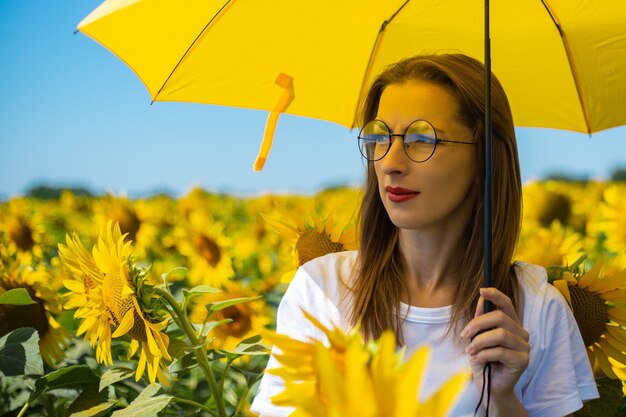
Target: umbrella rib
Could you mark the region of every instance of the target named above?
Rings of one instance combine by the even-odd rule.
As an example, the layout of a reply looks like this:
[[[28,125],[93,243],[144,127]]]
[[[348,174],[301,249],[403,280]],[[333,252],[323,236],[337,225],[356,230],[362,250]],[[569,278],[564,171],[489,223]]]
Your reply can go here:
[[[156,101],[156,100],[159,95],[174,73],[182,63],[184,59],[188,56],[190,52],[198,42],[201,37],[205,34],[208,29],[218,18],[222,16],[225,10],[230,7],[236,0],[227,0],[222,6],[209,21],[193,41],[174,67],[153,98],[152,102]]]
[[[359,105],[362,101],[364,90],[368,82],[372,70],[372,66],[375,57],[379,49],[382,39],[385,30],[387,26],[399,13],[409,2],[411,0],[406,0],[390,17],[383,22],[380,28],[370,54],[365,71],[364,77],[362,77],[362,82],[356,106],[354,113],[354,117],[350,128],[354,128],[356,124],[356,119]]]
[[[574,83],[581,108],[587,129],[587,132],[590,136],[592,132],[591,124],[590,126],[588,111],[585,105],[580,88],[580,85],[578,80],[576,68],[572,59],[571,49],[567,39],[555,14],[549,5],[547,0],[540,0],[558,31],[563,43],[564,50],[567,57],[567,61],[570,67],[570,71],[574,80]]]

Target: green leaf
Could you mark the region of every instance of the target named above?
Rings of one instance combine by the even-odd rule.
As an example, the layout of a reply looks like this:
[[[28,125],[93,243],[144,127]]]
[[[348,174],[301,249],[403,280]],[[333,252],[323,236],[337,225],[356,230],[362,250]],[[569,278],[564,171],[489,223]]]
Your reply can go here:
[[[219,350],[228,357],[232,359],[245,355],[268,355],[270,352],[270,348],[262,343],[261,342],[262,339],[260,335],[256,335],[242,341],[238,344],[234,350],[229,350],[221,349]]]
[[[233,320],[229,318],[217,321],[213,321],[206,324],[203,334],[207,335],[215,328],[222,325],[227,324],[232,322]]]
[[[107,400],[106,402],[100,403],[93,406],[87,409],[73,412],[68,417],[97,417],[107,415],[109,410],[116,405],[119,401]]]
[[[107,414],[107,411],[117,404],[118,401],[110,400],[107,392],[102,393],[98,391],[96,386],[90,386],[81,393],[72,403],[69,407],[66,414],[72,417],[97,417]]]
[[[222,292],[221,290],[205,285],[200,285],[194,287],[190,289],[183,289],[183,293],[185,297],[186,298],[197,295],[206,294],[213,294],[217,293]]]
[[[180,278],[182,279],[186,277],[187,275],[188,269],[184,267],[180,266],[172,269],[166,273],[161,274],[161,277],[163,281],[163,284],[166,288],[168,284],[168,280],[170,277],[170,275],[175,275],[180,273]]]
[[[70,388],[79,389],[83,389],[91,385],[98,385],[99,379],[87,365],[76,365],[68,367],[62,368],[52,372],[39,379],[35,383],[35,390],[31,396],[32,399],[45,392],[62,388],[66,389]]]
[[[36,303],[31,297],[28,291],[24,288],[16,288],[5,292],[0,295],[0,304],[19,305],[27,305]]]
[[[113,412],[112,417],[151,417],[156,415],[168,405],[172,398],[171,396],[164,395],[154,396],[160,389],[159,385],[154,386],[147,386],[139,395],[139,396],[124,409]]]
[[[120,381],[124,380],[134,375],[136,373],[133,369],[121,367],[115,367],[108,370],[101,376],[98,391],[101,391],[108,386]]]
[[[206,305],[207,310],[211,313],[221,310],[234,305],[251,301],[259,299],[264,296],[260,295],[259,296],[249,297],[238,298],[212,303]]]
[[[182,340],[175,338],[170,338],[170,341],[167,350],[169,354],[172,358],[180,358],[193,350],[193,347],[186,342]]]
[[[9,333],[0,339],[0,370],[5,376],[28,375],[43,375],[43,363],[39,349],[39,335],[35,329],[26,327],[24,328],[19,328]]]

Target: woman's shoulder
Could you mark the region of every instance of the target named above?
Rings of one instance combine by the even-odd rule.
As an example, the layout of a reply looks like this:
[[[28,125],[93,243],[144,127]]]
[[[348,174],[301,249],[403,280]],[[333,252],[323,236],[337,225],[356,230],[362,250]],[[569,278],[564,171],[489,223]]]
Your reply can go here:
[[[307,311],[326,312],[322,315],[328,315],[331,321],[339,325],[343,326],[345,319],[349,314],[352,298],[350,288],[351,277],[356,265],[357,251],[345,251],[325,255],[314,259],[300,266],[289,286],[283,300],[290,304],[296,304]],[[318,317],[324,323],[328,322]]]
[[[330,283],[336,281],[348,283],[355,269],[358,251],[353,250],[331,253],[312,259],[301,266],[300,269],[308,275],[313,280],[321,283],[325,282]]]
[[[542,266],[519,261],[515,261],[514,266],[518,280],[520,301],[523,319],[525,326],[530,325],[529,321],[539,319],[546,314],[555,314],[562,315],[569,307],[566,301],[557,288],[549,283],[546,269]]]

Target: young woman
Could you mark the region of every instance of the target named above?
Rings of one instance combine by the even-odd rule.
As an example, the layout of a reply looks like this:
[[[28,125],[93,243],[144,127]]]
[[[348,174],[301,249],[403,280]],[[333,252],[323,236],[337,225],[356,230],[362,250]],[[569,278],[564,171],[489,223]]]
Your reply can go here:
[[[453,409],[452,416],[472,416],[479,401],[485,363],[492,362],[490,416],[568,416],[582,406],[582,402],[598,395],[582,339],[570,310],[558,291],[548,284],[544,268],[512,260],[521,222],[521,183],[513,120],[505,91],[494,76],[492,88],[493,176],[493,288],[481,288],[484,278],[483,256],[484,98],[484,66],[464,54],[416,56],[389,66],[373,83],[362,107],[359,145],[368,165],[364,196],[360,213],[360,250],[326,255],[300,267],[278,308],[277,331],[302,340],[325,337],[302,317],[301,308],[312,313],[324,324],[336,323],[346,329],[359,322],[365,338],[376,338],[386,329],[392,328],[409,356],[418,345],[430,344],[433,348],[421,397],[426,398],[460,369],[472,369],[474,379]],[[251,409],[263,416],[287,416],[291,410],[271,405],[270,398],[283,390],[279,379],[266,373]],[[492,312],[483,313],[484,300],[490,300],[496,308]],[[279,366],[272,355],[267,368]]]

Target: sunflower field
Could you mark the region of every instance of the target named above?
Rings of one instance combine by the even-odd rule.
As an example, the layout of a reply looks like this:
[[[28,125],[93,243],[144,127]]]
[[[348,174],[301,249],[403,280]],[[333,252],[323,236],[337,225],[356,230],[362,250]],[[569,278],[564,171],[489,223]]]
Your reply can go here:
[[[384,384],[389,390],[417,386],[429,353],[425,348],[404,361],[396,354],[393,334],[385,334],[373,345],[365,345],[357,333],[346,334],[313,322],[327,334],[331,346],[295,341],[273,332],[277,307],[298,265],[326,253],[357,249],[356,218],[361,191],[353,188],[333,188],[312,195],[265,195],[245,198],[194,189],[179,199],[160,194],[138,200],[110,194],[96,197],[63,191],[58,198],[15,197],[0,204],[0,416],[135,416],[168,415],[247,416],[272,344],[281,347],[282,374],[287,388],[275,402],[295,406],[300,416],[360,415],[364,406],[378,416],[386,415],[375,402],[364,404],[361,393],[350,389],[350,381],[359,381],[360,390]],[[560,290],[573,309],[603,398],[587,403],[579,416],[625,416],[626,366],[626,182],[584,182],[544,181],[525,184],[523,224],[515,258],[547,267],[550,282]],[[394,416],[442,416],[468,377],[460,373],[424,404],[386,404]],[[316,386],[300,385],[289,370],[299,361],[320,372],[298,377]],[[305,388],[325,401],[304,400]]]

